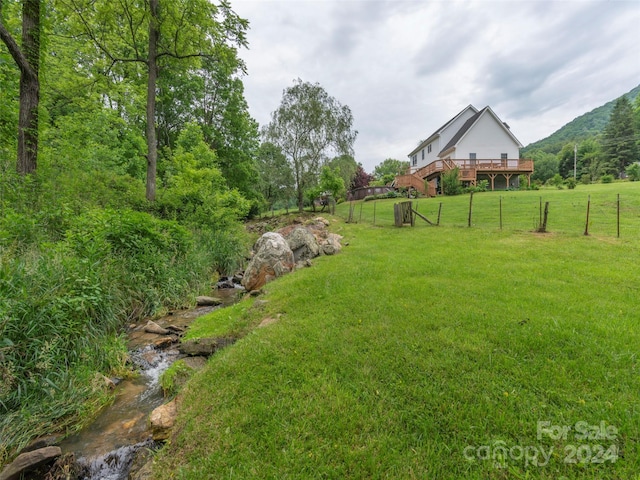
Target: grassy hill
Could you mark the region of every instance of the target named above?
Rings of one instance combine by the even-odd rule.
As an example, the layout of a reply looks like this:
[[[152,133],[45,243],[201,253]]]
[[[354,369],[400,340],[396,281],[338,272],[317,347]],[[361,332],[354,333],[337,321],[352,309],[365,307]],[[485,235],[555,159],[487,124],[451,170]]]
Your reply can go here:
[[[549,136],[543,139],[530,144],[520,151],[523,158],[527,158],[527,153],[537,149],[543,150],[548,153],[557,154],[562,148],[567,143],[579,142],[583,140],[601,134],[607,124],[616,99],[615,99],[595,109],[576,118]],[[632,104],[640,93],[640,85],[625,94]]]
[[[340,204],[332,229],[343,236],[346,246],[339,256],[318,258],[312,266],[270,283],[259,307],[250,300],[198,320],[197,331],[245,330],[268,317],[278,320],[265,328],[255,328],[237,343],[211,358],[204,370],[192,378],[180,398],[180,413],[171,443],[155,458],[153,479],[245,478],[435,478],[439,479],[582,478],[637,479],[640,468],[639,353],[637,252],[640,247],[640,184],[622,183],[535,192],[484,193],[474,196],[474,228],[467,228],[469,196],[419,200],[419,210],[430,217],[443,202],[441,226],[392,227],[394,200],[365,203],[360,224],[344,224],[349,204]],[[550,235],[533,234],[527,226],[537,214],[540,195],[550,202]],[[616,196],[621,193],[623,229],[620,240],[600,219],[615,217]],[[600,216],[593,219],[594,236],[582,236],[587,195]],[[505,203],[505,229],[497,227],[497,207],[501,194]]]

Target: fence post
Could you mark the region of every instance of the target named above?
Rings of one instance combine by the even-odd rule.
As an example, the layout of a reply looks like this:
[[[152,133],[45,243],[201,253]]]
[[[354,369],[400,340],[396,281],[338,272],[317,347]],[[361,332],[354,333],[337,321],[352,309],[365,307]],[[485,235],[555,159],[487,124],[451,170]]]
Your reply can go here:
[[[469,209],[468,220],[468,227],[471,227],[472,217],[472,208],[473,196],[473,192],[471,192],[470,195]]]
[[[545,204],[543,220],[537,231],[540,233],[546,233],[547,220],[548,216],[548,210],[549,204],[548,200]]]
[[[502,209],[502,197],[500,194],[499,201],[499,210],[500,226],[500,230],[504,229],[503,228],[503,224]]]
[[[442,206],[442,202],[440,202],[439,205],[438,216],[437,220],[437,224],[438,226],[440,225],[441,211]]]
[[[590,203],[590,194],[588,197],[587,210],[586,217],[586,221],[584,235],[587,236],[589,235],[588,231],[589,225]]]
[[[360,224],[362,221],[362,215],[363,205],[364,201],[363,200],[360,204],[359,221]]]
[[[373,226],[375,226],[376,222],[376,206],[377,200],[374,199],[373,219]]]
[[[620,194],[617,194],[617,238],[620,238]]]

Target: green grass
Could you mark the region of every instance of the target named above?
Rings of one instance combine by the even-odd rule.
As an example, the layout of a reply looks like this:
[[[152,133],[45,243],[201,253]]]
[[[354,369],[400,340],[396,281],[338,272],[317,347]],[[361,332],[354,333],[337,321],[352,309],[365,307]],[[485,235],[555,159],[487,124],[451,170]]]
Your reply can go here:
[[[504,199],[513,197],[510,226],[500,231],[488,212],[484,221],[481,205],[494,205],[500,193],[474,195],[475,228],[465,227],[469,196],[420,200],[419,209],[423,214],[443,202],[441,227],[392,228],[392,201],[376,203],[377,225],[336,223],[333,229],[349,244],[339,256],[318,258],[313,266],[268,284],[263,309],[241,307],[235,322],[220,315],[208,319],[215,334],[243,325],[244,338],[218,354],[186,385],[174,438],[156,459],[154,478],[436,478],[440,479],[565,478],[633,479],[640,470],[640,378],[637,298],[640,278],[637,274],[640,184],[615,184],[574,190],[502,193]],[[604,211],[618,192],[630,205],[620,240],[607,228],[591,236],[583,237],[580,219],[586,194]],[[514,214],[536,209],[539,195],[549,200],[557,217],[549,222],[550,235],[531,234],[532,225]],[[617,429],[615,438],[581,439],[577,430],[602,422]],[[536,465],[519,456],[520,449],[554,451],[546,465]],[[538,421],[572,429],[565,439],[538,432]],[[251,330],[248,326],[281,313],[279,321],[267,327]],[[619,452],[616,461],[592,454],[600,449]],[[564,460],[595,458],[596,462],[571,464]]]

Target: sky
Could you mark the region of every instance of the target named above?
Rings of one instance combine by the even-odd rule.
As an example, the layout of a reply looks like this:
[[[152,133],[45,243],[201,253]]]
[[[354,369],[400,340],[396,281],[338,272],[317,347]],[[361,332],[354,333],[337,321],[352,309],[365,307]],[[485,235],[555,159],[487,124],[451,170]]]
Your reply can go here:
[[[368,172],[388,157],[407,161],[407,155],[420,142],[470,104],[479,109],[489,105],[524,146],[548,136],[573,119],[624,94],[640,83],[640,1],[636,0],[513,0],[447,1],[362,0],[231,0],[233,11],[250,22],[248,49],[242,49],[239,56],[246,62],[247,74],[243,79],[250,115],[264,126],[281,103],[283,91],[297,80],[320,84],[330,96],[351,109],[357,134],[354,157]]]

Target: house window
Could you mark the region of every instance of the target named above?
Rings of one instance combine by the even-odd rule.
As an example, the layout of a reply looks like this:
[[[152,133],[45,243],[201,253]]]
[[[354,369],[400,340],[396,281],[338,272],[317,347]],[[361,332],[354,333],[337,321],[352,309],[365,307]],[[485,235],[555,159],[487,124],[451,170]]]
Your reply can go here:
[[[476,160],[476,153],[469,153],[469,159],[472,160]]]
[[[425,156],[425,152],[423,148],[422,150],[422,160],[424,160]]]
[[[508,154],[506,153],[501,153],[501,159],[504,160],[508,159]]]
[[[432,149],[432,145],[430,143],[427,147],[427,152],[430,153],[431,153]]]
[[[412,166],[416,166],[417,164],[417,155],[414,155],[412,158]]]

